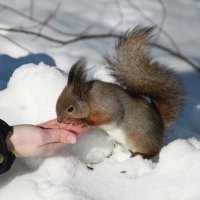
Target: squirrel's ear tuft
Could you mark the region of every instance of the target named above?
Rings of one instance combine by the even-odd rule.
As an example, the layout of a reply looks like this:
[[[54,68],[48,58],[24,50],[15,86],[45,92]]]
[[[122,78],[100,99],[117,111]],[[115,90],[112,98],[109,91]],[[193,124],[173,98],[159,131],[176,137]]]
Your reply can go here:
[[[85,71],[86,65],[86,60],[83,58],[79,59],[75,64],[73,64],[69,72],[68,81],[68,85],[71,84],[81,83],[85,83],[86,81],[86,69]]]
[[[76,95],[83,93],[81,92],[85,90],[86,80],[86,60],[84,58],[80,58],[75,64],[74,63],[70,70],[68,78],[68,86],[70,85],[73,89],[74,93],[78,94]]]

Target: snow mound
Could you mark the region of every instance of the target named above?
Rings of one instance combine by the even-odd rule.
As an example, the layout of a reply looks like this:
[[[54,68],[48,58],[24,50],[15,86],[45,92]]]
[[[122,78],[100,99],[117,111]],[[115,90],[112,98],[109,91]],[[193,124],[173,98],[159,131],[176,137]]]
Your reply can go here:
[[[58,156],[46,159],[36,171],[30,172],[15,178],[7,184],[4,190],[0,190],[1,199],[5,200],[13,199],[13,196],[18,199],[25,198],[27,194],[31,197],[28,199],[34,199],[38,200],[43,199],[59,200],[68,199],[91,199],[118,200],[122,198],[125,200],[135,199],[136,200],[147,199],[158,200],[179,199],[184,200],[199,199],[200,197],[199,189],[200,169],[200,142],[195,139],[191,139],[189,140],[177,140],[171,143],[162,149],[158,163],[155,163],[150,160],[143,160],[140,156],[120,162],[115,162],[111,158],[104,161],[97,165],[95,165],[93,170],[89,170],[85,165],[73,156],[67,154],[64,156]],[[7,193],[12,189],[12,195]],[[20,189],[22,188],[26,188],[26,192]]]
[[[101,129],[90,129],[90,130],[85,133],[84,133],[79,137],[77,142],[75,145],[71,145],[69,149],[69,150],[72,154],[76,156],[82,161],[87,164],[88,163],[89,164],[93,163],[94,164],[98,163],[102,161],[107,157],[111,155],[112,151],[113,151],[114,145],[113,141],[109,138],[106,132]]]
[[[133,158],[129,158],[130,154],[124,151],[122,147],[118,146],[113,149],[113,143],[102,130],[91,130],[90,132],[81,135],[76,145],[69,145],[53,157],[39,160],[33,158],[31,162],[26,162],[30,159],[16,159],[16,160],[11,170],[5,174],[1,175],[0,188],[0,195],[2,200],[21,199],[40,200],[47,199],[52,200],[75,199],[120,200],[118,199],[128,200],[132,199],[136,200],[147,199],[158,200],[179,199],[183,200],[200,199],[199,185],[200,175],[200,141],[194,138],[187,139],[178,139],[167,144],[161,151],[158,160],[146,160],[139,156]],[[0,92],[0,116],[11,124],[22,123],[40,123],[51,118],[55,117],[55,104],[58,96],[67,82],[67,77],[56,68],[41,63],[38,65],[30,64],[22,66],[15,71],[8,84],[8,88]],[[178,135],[191,135],[191,131],[186,126],[183,130],[178,125],[171,133]],[[88,169],[85,163],[89,162],[100,163],[94,166],[93,170]],[[113,155],[109,157],[111,151]]]
[[[26,64],[15,70],[8,83],[7,89],[0,91],[0,109],[1,117],[9,123],[11,124],[24,123],[32,123],[36,124],[55,117],[55,104],[58,97],[61,91],[66,83],[66,77],[55,67],[50,67],[42,63],[38,64],[40,65],[30,64]],[[7,112],[11,110],[13,112]]]

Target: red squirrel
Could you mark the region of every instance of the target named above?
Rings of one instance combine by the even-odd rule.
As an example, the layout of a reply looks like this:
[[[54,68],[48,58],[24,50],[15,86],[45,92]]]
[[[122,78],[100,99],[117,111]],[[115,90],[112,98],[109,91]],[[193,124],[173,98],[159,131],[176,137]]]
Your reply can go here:
[[[165,130],[172,124],[179,113],[181,109],[183,101],[183,92],[179,82],[172,71],[164,65],[152,60],[147,44],[150,40],[153,27],[144,27],[138,26],[132,30],[125,32],[118,41],[116,45],[116,57],[110,56],[106,58],[109,69],[119,84],[109,83],[98,80],[86,81],[86,63],[82,58],[72,66],[69,73],[68,82],[58,99],[56,106],[57,117],[59,122],[67,123],[72,122],[76,124],[81,123],[86,123],[94,127],[99,127],[105,130],[116,141],[124,145],[135,155],[141,155],[145,158],[151,158],[158,154],[163,144],[164,134]]]

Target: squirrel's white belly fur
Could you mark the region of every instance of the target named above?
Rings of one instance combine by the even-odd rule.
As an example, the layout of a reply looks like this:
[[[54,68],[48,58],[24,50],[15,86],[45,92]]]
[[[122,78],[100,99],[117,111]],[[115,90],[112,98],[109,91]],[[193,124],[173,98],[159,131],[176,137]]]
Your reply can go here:
[[[123,128],[118,127],[116,124],[113,124],[109,125],[103,125],[99,127],[106,131],[109,136],[114,140],[120,143],[120,144],[127,145],[127,140],[126,135],[122,129]]]

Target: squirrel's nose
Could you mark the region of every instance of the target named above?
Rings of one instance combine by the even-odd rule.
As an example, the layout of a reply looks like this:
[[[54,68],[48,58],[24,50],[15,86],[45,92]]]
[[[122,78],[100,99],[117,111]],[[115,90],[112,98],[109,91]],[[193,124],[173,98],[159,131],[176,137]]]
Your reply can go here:
[[[57,117],[57,120],[60,124],[62,122],[62,118],[61,117]]]

